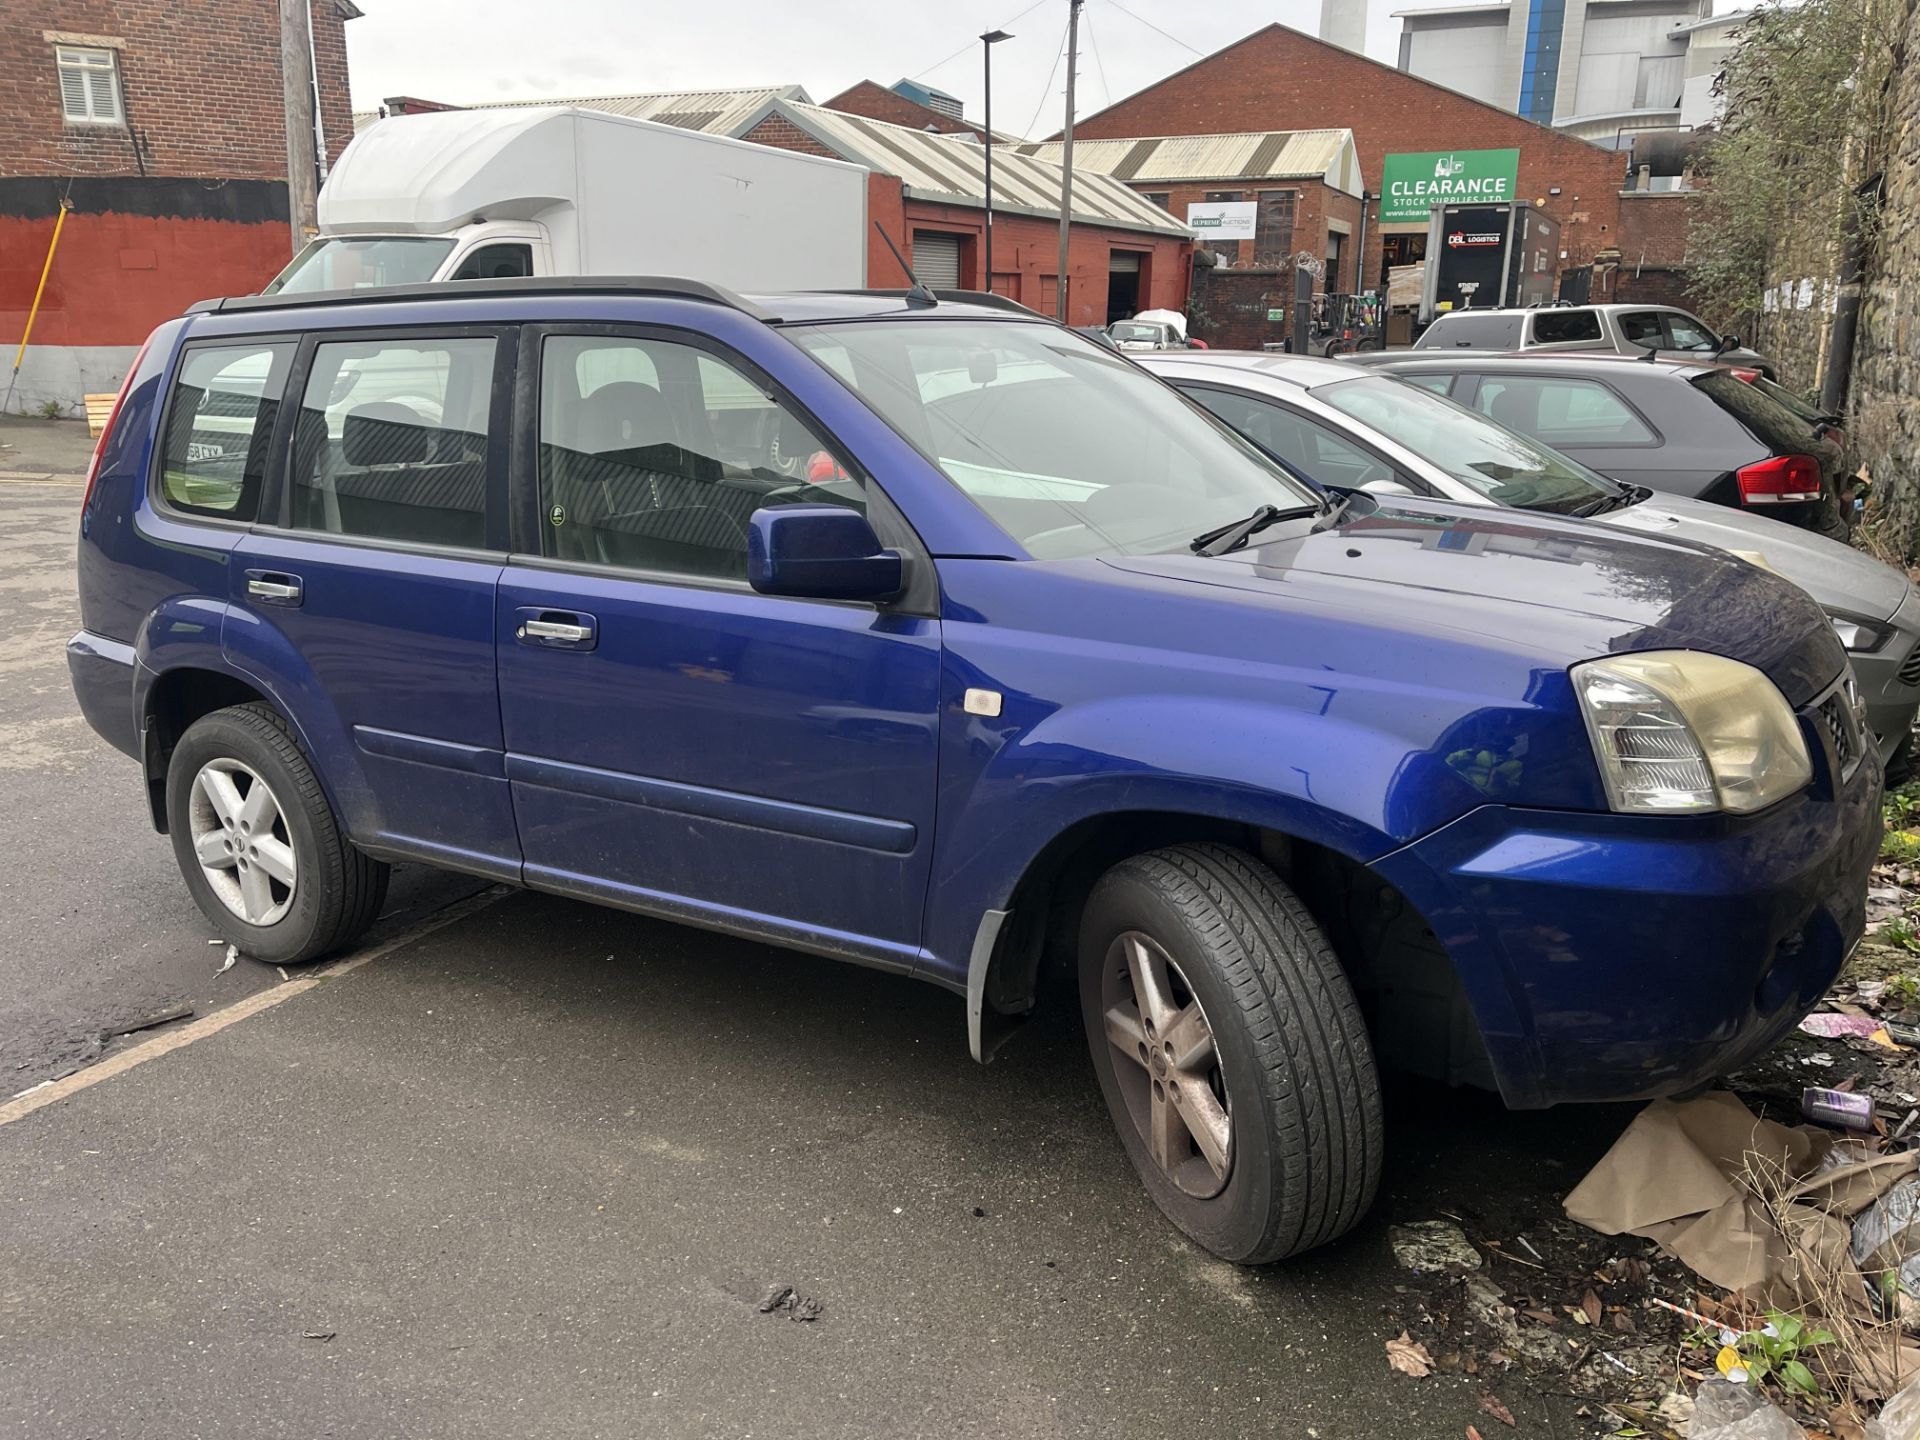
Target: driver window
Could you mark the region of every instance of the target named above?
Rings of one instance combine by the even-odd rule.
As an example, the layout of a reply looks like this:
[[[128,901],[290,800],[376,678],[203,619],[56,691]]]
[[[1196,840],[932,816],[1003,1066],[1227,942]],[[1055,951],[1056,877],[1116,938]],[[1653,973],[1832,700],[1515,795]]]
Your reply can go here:
[[[834,503],[865,510],[864,486],[816,432],[745,372],[706,351],[662,341],[591,337],[552,337],[542,346],[539,463],[543,554],[550,557],[704,578],[745,579],[749,516],[762,506],[795,503]]]
[[[1356,489],[1377,481],[1397,481],[1401,478],[1388,464],[1318,422],[1278,404],[1247,395],[1197,387],[1186,393],[1234,430],[1318,484]]]
[[[1665,314],[1668,347],[1677,350],[1711,350],[1718,344],[1717,338],[1699,321],[1684,312],[1670,311]]]

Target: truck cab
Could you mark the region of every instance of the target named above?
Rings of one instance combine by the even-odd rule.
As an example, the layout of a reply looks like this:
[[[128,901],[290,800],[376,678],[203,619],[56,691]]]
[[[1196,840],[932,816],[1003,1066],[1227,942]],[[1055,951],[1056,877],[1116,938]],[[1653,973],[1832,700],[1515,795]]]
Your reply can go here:
[[[546,277],[555,273],[552,248],[545,227],[536,222],[507,223],[480,221],[448,234],[322,235],[312,239],[264,291],[268,294],[313,292],[444,281]]]

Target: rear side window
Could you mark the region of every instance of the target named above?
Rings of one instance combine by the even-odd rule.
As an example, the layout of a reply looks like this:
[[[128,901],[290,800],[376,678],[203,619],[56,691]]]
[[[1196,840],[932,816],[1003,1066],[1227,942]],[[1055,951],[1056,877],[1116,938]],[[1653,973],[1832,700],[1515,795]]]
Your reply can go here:
[[[1656,444],[1658,438],[1631,408],[1607,386],[1594,381],[1575,378],[1538,378],[1530,376],[1485,376],[1474,400],[1478,408],[1497,423],[1556,447],[1636,445]]]
[[[747,572],[749,521],[755,509],[782,503],[830,503],[865,510],[865,488],[811,426],[745,372],[714,355],[670,341],[557,335],[544,342],[541,369],[539,456],[542,554],[559,559],[714,579],[743,579]]]
[[[175,382],[168,411],[161,480],[162,493],[171,506],[191,513],[251,522],[256,516],[271,437],[295,347],[289,343],[193,349],[186,354]]]
[[[1518,314],[1454,312],[1441,316],[1422,336],[1414,348],[1421,349],[1447,348],[1490,349],[1504,350],[1516,348],[1520,342],[1521,318]]]
[[[1590,309],[1567,309],[1563,310],[1547,310],[1536,313],[1533,318],[1533,339],[1536,344],[1557,344],[1600,340],[1602,335],[1598,314]]]
[[[288,477],[292,526],[340,535],[484,549],[488,438],[495,346],[493,338],[416,339],[324,343],[317,346],[296,422]]]

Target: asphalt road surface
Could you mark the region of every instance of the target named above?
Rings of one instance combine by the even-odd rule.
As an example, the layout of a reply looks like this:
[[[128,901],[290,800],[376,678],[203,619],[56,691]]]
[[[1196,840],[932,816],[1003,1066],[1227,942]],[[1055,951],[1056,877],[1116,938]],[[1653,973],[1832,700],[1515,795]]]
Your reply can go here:
[[[967,1059],[961,1002],[918,983],[547,897],[509,894],[418,934],[472,883],[419,871],[398,875],[382,932],[399,940],[353,971],[309,985],[245,960],[228,973],[145,816],[134,766],[93,738],[73,709],[60,648],[76,624],[70,559],[78,484],[0,478],[0,1064],[0,1217],[0,1436],[62,1437],[1131,1436],[1439,1437],[1604,1434],[1552,1380],[1501,1382],[1518,1431],[1488,1421],[1475,1378],[1393,1376],[1383,1357],[1410,1301],[1386,1240],[1389,1222],[1458,1215],[1489,1236],[1541,1225],[1625,1121],[1618,1108],[1507,1116],[1489,1098],[1406,1086],[1389,1091],[1389,1170],[1379,1205],[1355,1236],[1303,1260],[1251,1272],[1217,1262],[1182,1240],[1146,1201],[1111,1133],[1070,1005],[1042,1012],[989,1068]],[[101,1032],[179,1004],[211,1015],[247,996],[279,1002],[70,1095],[75,1079],[34,1093],[53,1102],[9,1120],[5,1096],[152,1037],[98,1041]],[[784,1285],[821,1306],[808,1324],[758,1306]]]
[[[0,1100],[128,1043],[109,1033],[185,1006],[204,1013],[282,980],[276,970],[246,962],[219,974],[224,955],[180,882],[169,841],[152,830],[137,765],[94,735],[78,711],[68,681],[64,646],[80,624],[73,577],[80,479],[90,448],[83,424],[0,420],[0,747],[0,1082]],[[383,927],[387,931],[478,887],[474,882],[413,866],[397,869]]]

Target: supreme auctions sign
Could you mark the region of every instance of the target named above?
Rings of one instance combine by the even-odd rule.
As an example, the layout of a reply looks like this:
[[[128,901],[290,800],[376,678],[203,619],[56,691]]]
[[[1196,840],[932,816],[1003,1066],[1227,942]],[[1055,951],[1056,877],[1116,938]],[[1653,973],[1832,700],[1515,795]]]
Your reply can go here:
[[[1384,157],[1380,224],[1427,222],[1432,205],[1465,202],[1497,203],[1513,201],[1517,195],[1518,149],[1391,154]]]

